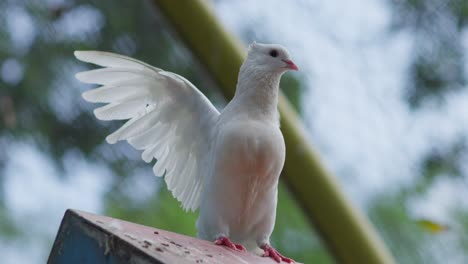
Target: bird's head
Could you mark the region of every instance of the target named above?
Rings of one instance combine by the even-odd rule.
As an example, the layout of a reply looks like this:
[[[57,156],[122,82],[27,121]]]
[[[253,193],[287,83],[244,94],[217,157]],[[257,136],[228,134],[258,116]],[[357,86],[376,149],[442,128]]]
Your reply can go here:
[[[267,71],[280,72],[285,72],[289,70],[296,70],[297,72],[298,68],[291,59],[289,52],[283,46],[275,44],[263,44],[254,42],[249,45],[247,59],[256,67],[261,68]]]

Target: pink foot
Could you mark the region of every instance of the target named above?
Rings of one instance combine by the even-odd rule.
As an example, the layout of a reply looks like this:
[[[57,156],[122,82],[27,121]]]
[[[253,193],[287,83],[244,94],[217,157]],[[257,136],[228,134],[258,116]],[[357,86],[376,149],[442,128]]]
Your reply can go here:
[[[291,263],[295,262],[294,260],[283,256],[275,249],[269,245],[267,244],[264,245],[260,247],[260,248],[264,250],[264,254],[261,256],[265,257],[269,257],[279,263],[282,261],[283,261],[287,263]]]
[[[246,251],[246,249],[243,245],[239,244],[236,244],[231,241],[230,240],[229,238],[222,236],[220,237],[213,242],[217,245],[225,246],[231,249],[241,251]]]

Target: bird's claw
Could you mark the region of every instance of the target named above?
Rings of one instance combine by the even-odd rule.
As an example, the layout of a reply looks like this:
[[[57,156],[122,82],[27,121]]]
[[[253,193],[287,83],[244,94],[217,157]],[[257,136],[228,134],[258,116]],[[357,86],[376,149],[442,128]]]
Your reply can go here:
[[[277,263],[281,263],[279,262],[283,261],[287,263],[292,263],[296,262],[292,259],[286,257],[281,254],[275,249],[269,245],[267,243],[260,248],[264,250],[264,255],[263,253],[262,257],[269,257],[276,261]]]
[[[213,242],[217,245],[225,246],[231,249],[238,251],[246,251],[246,249],[244,246],[240,244],[236,244],[231,241],[230,240],[229,238],[225,237],[220,237]]]

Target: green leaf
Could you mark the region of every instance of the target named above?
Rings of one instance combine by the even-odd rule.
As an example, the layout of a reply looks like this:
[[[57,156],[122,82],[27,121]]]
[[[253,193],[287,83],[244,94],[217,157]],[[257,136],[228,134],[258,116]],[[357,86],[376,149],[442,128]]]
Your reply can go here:
[[[435,234],[444,232],[448,230],[449,230],[449,226],[444,224],[438,223],[434,221],[426,219],[418,219],[420,220],[416,220],[416,223],[424,230],[430,233],[431,233]]]

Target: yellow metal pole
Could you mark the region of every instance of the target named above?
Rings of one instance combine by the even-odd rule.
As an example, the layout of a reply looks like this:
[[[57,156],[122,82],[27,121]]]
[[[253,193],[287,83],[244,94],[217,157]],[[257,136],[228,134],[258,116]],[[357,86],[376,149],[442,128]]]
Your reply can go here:
[[[296,199],[325,241],[329,249],[337,261],[344,263],[394,263],[393,259],[371,224],[363,214],[348,201],[333,176],[324,168],[317,155],[307,139],[302,124],[297,115],[283,94],[279,96],[279,110],[281,114],[281,127],[285,138],[287,151],[284,172],[284,180],[291,190]],[[227,99],[232,98],[235,90],[239,68],[245,56],[245,50],[240,43],[221,26],[205,1],[201,0],[153,0],[153,2],[175,29],[178,34],[219,85]]]

